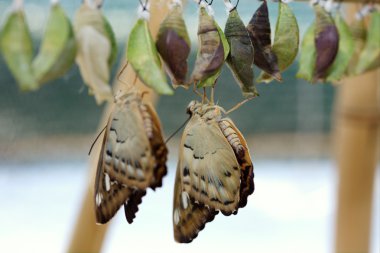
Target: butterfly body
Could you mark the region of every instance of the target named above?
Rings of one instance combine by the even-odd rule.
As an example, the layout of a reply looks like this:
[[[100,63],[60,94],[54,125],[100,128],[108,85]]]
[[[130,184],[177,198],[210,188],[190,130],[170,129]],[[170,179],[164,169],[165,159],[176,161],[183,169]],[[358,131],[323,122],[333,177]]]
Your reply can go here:
[[[218,106],[203,104],[193,101],[188,108],[191,118],[184,131],[180,146],[180,155],[177,170],[177,174],[175,186],[173,216],[175,239],[179,242],[189,242],[196,237],[199,231],[220,211],[225,215],[236,214],[239,207],[244,207],[247,202],[247,197],[254,191],[253,174],[253,168],[246,142],[239,131],[229,118],[222,118],[222,108]]]
[[[148,187],[153,189],[162,185],[162,178],[166,173],[166,168],[167,150],[162,137],[160,125],[158,118],[154,110],[150,105],[143,102],[141,96],[138,92],[129,92],[116,98],[115,106],[109,118],[104,138],[97,170],[95,186],[95,210],[98,223],[105,223],[112,218],[119,208],[124,204],[127,220],[131,223],[138,209],[137,206],[141,203],[141,199],[145,194]]]

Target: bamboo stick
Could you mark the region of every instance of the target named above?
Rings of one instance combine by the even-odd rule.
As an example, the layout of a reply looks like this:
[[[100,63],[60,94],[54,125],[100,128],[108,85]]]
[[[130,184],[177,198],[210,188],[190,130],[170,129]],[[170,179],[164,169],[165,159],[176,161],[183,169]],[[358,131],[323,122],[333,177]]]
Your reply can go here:
[[[337,216],[336,216],[335,249],[335,253],[362,253],[369,252],[370,241],[372,199],[375,170],[379,152],[380,118],[380,71],[376,70],[356,77],[348,78],[338,89],[336,105],[335,138],[336,157],[337,161],[339,179]],[[350,9],[351,19],[358,6],[352,6]]]
[[[100,252],[102,247],[103,241],[109,224],[103,225],[96,225],[95,220],[93,197],[94,193],[94,185],[96,169],[98,161],[100,149],[100,144],[98,143],[93,149],[89,164],[90,179],[86,186],[86,190],[80,211],[78,215],[75,227],[74,226],[72,236],[67,252]],[[151,16],[149,25],[153,36],[157,35],[159,25],[169,9],[167,8],[169,0],[151,0]],[[130,65],[129,65],[120,77],[120,81],[115,80],[114,90],[126,89],[128,84],[132,84],[135,78],[135,75]],[[104,112],[102,119],[99,125],[99,133],[106,124],[111,108],[109,104]],[[144,96],[144,100],[149,100],[153,102],[158,98],[153,92],[150,92]],[[150,90],[138,80],[136,84],[141,90]]]

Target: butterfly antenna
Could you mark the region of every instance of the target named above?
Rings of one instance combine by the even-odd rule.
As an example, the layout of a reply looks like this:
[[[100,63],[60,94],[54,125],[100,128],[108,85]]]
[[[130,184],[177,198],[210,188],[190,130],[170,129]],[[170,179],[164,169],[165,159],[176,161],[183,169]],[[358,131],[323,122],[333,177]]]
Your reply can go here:
[[[125,84],[127,84],[122,80],[120,78],[121,76],[125,70],[128,66],[129,62],[127,61],[125,65],[123,67],[119,73],[117,77],[117,80]]]
[[[256,97],[253,97],[255,96],[251,97],[245,99],[234,106],[229,110],[225,113],[226,115],[234,111],[240,107],[247,102],[253,99],[254,98]]]
[[[190,120],[191,116],[179,127],[179,128],[166,139],[165,144],[167,144],[170,140],[170,139],[176,135],[188,122]]]
[[[99,138],[100,136],[105,130],[107,126],[108,125],[106,125],[97,136],[93,142],[88,153],[88,155],[90,155],[93,148],[95,144]]]

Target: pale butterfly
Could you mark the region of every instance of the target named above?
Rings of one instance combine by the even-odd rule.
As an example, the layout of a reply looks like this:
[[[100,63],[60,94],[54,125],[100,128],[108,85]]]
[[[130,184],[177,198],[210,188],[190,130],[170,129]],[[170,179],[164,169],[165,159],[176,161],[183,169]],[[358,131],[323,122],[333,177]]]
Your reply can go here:
[[[253,167],[246,141],[238,129],[230,119],[222,117],[223,108],[216,105],[192,101],[188,106],[187,111],[191,117],[185,129],[180,143],[179,154],[179,160],[177,168],[174,190],[173,220],[175,241],[183,243],[190,243],[204,227],[206,223],[213,220],[220,210],[225,215],[236,214],[239,208],[246,206],[248,196],[254,192]]]
[[[168,151],[162,136],[162,132],[159,119],[153,107],[142,101],[142,94],[136,90],[132,90],[126,93],[119,93],[115,98],[115,102],[113,110],[109,118],[101,149],[97,170],[95,184],[95,195],[94,193],[96,222],[102,224],[106,223],[113,217],[120,207],[124,205],[125,215],[128,222],[132,223],[136,213],[144,195],[149,187],[153,189],[161,186],[163,177],[167,172],[166,164]]]

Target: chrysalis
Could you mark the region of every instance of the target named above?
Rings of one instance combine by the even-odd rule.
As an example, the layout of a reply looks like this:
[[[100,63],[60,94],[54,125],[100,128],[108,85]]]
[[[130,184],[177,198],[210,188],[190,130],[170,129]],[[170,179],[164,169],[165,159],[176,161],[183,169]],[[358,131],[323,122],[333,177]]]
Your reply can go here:
[[[31,66],[33,54],[33,49],[32,40],[29,29],[26,23],[23,7],[21,6],[14,5],[8,16],[6,18],[0,33],[0,48],[5,61],[14,78],[15,78],[21,90],[26,91],[36,90],[39,86],[33,74]]]
[[[253,64],[254,50],[252,43],[247,30],[235,7],[229,14],[226,24],[225,29],[225,33],[228,43],[230,47],[230,52],[227,58],[227,63],[231,70],[236,81],[240,87],[242,91],[244,97],[248,97],[257,96],[258,94],[254,84]]]
[[[312,82],[313,80],[316,61],[316,48],[314,42],[315,34],[314,29],[315,31],[315,22],[313,22],[308,28],[305,33],[303,39],[301,46],[301,49],[299,63],[299,69],[296,75],[297,78],[301,78],[307,80],[308,82]]]
[[[327,72],[327,76],[326,81],[331,82],[340,80],[343,76],[347,68],[355,49],[354,46],[354,41],[349,27],[346,23],[342,16],[338,12],[335,18],[335,23],[337,27],[339,34],[339,47],[337,55],[333,63],[330,67]]]
[[[192,116],[184,131],[180,144],[179,157],[174,192],[173,219],[174,236],[176,241],[182,243],[190,243],[204,227],[206,223],[212,220],[219,210],[225,215],[236,214],[238,210],[246,205],[248,196],[254,192],[253,167],[247,144],[243,136],[230,119],[222,117],[221,113],[223,109],[219,106],[192,101],[189,105],[187,111]]]
[[[62,76],[68,71],[75,62],[76,50],[76,44],[73,29],[71,23],[58,2],[56,3],[52,3],[50,15],[47,21],[47,24],[41,46],[37,55],[33,61],[32,66],[34,74],[39,83],[41,84]]]
[[[214,86],[221,73],[221,72],[223,65],[223,63],[219,68],[214,74],[203,80],[199,82],[197,86],[198,88],[205,87],[210,87]],[[224,34],[219,25],[215,22],[219,36],[220,36],[223,47],[224,57],[224,59],[225,61],[230,51],[230,48],[227,40]]]
[[[358,64],[355,73],[358,74],[362,73],[366,71],[370,71],[379,67],[380,67],[380,11],[374,11],[370,16],[370,22],[368,30],[368,35],[366,43],[364,48],[360,56]]]
[[[187,59],[190,52],[190,39],[182,15],[182,7],[181,2],[176,2],[172,4],[171,10],[160,26],[156,43],[157,49],[165,63],[167,71],[172,81],[174,87],[185,84],[188,67]]]
[[[129,62],[133,68],[135,72],[144,84],[155,90],[159,94],[168,95],[172,95],[173,91],[167,83],[165,75],[161,68],[161,64],[155,43],[154,42],[151,34],[148,27],[148,22],[144,17],[140,17],[132,29],[129,36],[127,48],[127,58]],[[143,12],[147,12],[147,10],[143,10]]]
[[[292,64],[296,57],[298,53],[299,43],[299,29],[298,25],[297,20],[290,7],[285,3],[279,0],[279,9],[275,32],[274,41],[272,48],[273,53],[277,56],[279,70],[282,72],[288,68]],[[268,83],[274,79],[267,72],[262,72],[258,78],[257,82],[263,82]]]
[[[337,29],[331,16],[323,7],[317,4],[313,6],[316,14],[315,38],[316,56],[316,60],[314,76],[314,80],[316,81],[321,79],[325,79],[328,69],[333,63],[338,51],[339,41],[339,35]]]
[[[360,18],[361,19],[356,19],[350,26],[354,42],[354,47],[355,49],[346,72],[346,74],[350,76],[355,74],[357,63],[358,65],[359,58],[362,51],[365,45],[367,37],[367,33],[366,26],[364,19]]]
[[[272,50],[271,41],[271,32],[269,20],[267,2],[264,0],[262,4],[259,8],[254,14],[247,27],[254,49],[254,64],[272,76],[277,80],[281,81],[282,80],[277,61],[277,57]]]
[[[225,57],[223,44],[221,38],[219,34],[218,29],[213,17],[208,14],[204,5],[200,5],[199,15],[198,38],[199,46],[194,69],[191,76],[191,82],[196,82],[204,80],[214,74],[220,69],[224,62]]]
[[[115,53],[116,47],[116,43],[113,43],[114,39],[109,30],[110,28],[100,10],[95,7],[87,3],[84,3],[75,14],[74,23],[74,29],[76,37],[77,47],[78,53],[77,51],[76,61],[79,67],[83,80],[89,87],[89,93],[94,95],[97,103],[99,104],[105,101],[112,99],[112,92],[109,84],[110,78],[111,63]]]
[[[153,189],[162,185],[162,179],[167,173],[166,163],[167,157],[167,149],[162,136],[162,131],[158,117],[153,107],[142,101],[142,95],[136,91],[132,91],[125,94],[121,93],[115,98],[115,106],[109,118],[104,137],[97,169],[94,194],[96,221],[102,224],[107,223],[116,213],[120,207],[124,205],[126,218],[129,223],[132,223],[142,198],[149,187]]]

